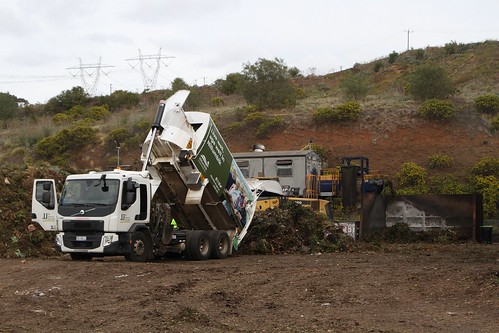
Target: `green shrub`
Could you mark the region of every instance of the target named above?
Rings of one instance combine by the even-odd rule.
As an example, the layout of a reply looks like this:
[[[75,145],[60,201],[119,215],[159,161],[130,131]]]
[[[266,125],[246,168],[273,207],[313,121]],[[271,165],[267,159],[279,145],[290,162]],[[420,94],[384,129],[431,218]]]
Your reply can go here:
[[[425,169],[412,162],[407,162],[402,165],[402,170],[396,176],[399,182],[401,189],[397,190],[397,193],[408,194],[422,194],[427,192],[426,185],[426,178],[427,174]]]
[[[84,146],[97,143],[97,137],[96,130],[88,126],[77,126],[70,129],[64,129],[57,134],[58,140],[63,141],[68,150],[78,150],[82,146]]]
[[[227,130],[231,132],[236,133],[244,129],[245,125],[244,126],[244,122],[233,122],[228,125]]]
[[[353,75],[350,75],[344,78],[340,83],[340,87],[347,98],[351,100],[360,100],[365,98],[369,90],[369,85],[367,79],[367,77],[361,74],[357,74]]]
[[[314,112],[313,117],[314,121],[318,123],[329,122],[341,122],[346,121],[357,120],[360,116],[362,114],[362,110],[360,104],[354,101],[350,101],[339,105],[334,108],[330,107],[319,108]]]
[[[499,211],[498,207],[499,203],[499,177],[490,175],[486,176],[476,176],[474,179],[475,190],[483,195],[483,205],[484,217],[487,218],[497,217]]]
[[[71,121],[71,117],[69,115],[62,113],[57,113],[52,117],[52,121],[53,121],[55,125],[61,125],[69,123]]]
[[[494,115],[496,115],[499,111],[499,96],[495,95],[483,95],[478,97],[474,100],[475,109],[479,112]]]
[[[339,121],[356,120],[361,116],[362,110],[360,104],[354,101],[350,101],[339,105],[336,108],[337,113]]]
[[[425,55],[425,50],[423,49],[416,49],[415,52],[415,57],[417,60],[421,60],[424,59]]]
[[[259,109],[256,105],[252,104],[248,104],[242,107],[237,107],[236,110],[236,115],[238,120],[242,121],[250,114],[259,111]]]
[[[41,140],[36,144],[35,149],[35,153],[40,156],[43,157],[50,158],[54,156],[60,155],[63,151],[64,150],[63,146],[58,140],[56,136],[50,136]]]
[[[257,137],[263,137],[267,135],[271,130],[276,129],[284,125],[284,121],[281,116],[276,116],[272,117],[265,113],[260,111],[259,111],[248,114],[244,121],[246,126],[255,127],[257,128],[256,133]]]
[[[299,99],[303,99],[307,97],[307,95],[304,89],[302,88],[297,88],[295,89],[296,91],[296,97]]]
[[[430,156],[428,160],[430,169],[444,169],[449,167],[452,165],[453,159],[449,156],[444,154],[442,155],[436,155]]]
[[[313,119],[316,123],[320,124],[324,122],[329,122],[334,121],[336,120],[335,115],[335,109],[332,107],[324,107],[322,108],[318,108],[313,114]]]
[[[251,126],[258,126],[268,118],[268,116],[266,113],[259,111],[255,112],[253,112],[248,114],[244,120],[246,124],[250,125]]]
[[[439,99],[444,99],[453,95],[456,91],[454,85],[445,69],[436,65],[430,65],[424,65],[418,66],[414,72],[409,76],[408,83],[409,92],[416,100]]]
[[[393,51],[393,52],[389,54],[388,62],[391,64],[393,64],[395,62],[399,55],[396,51]]]
[[[422,106],[418,110],[418,114],[422,117],[426,119],[432,120],[443,121],[448,120],[454,117],[455,115],[454,105],[450,102],[437,99],[432,99],[424,102]]]
[[[88,145],[97,143],[98,139],[97,138],[96,130],[88,126],[78,126],[71,128],[65,128],[55,135],[44,138],[35,146],[35,151],[39,156],[49,158],[61,158],[61,155],[69,151],[74,151]]]
[[[377,61],[376,63],[375,61],[374,68],[374,72],[376,73],[380,71],[383,66],[383,62],[379,61]]]
[[[111,114],[107,106],[93,106],[89,108],[88,108],[85,113],[85,118],[88,118],[97,121],[103,120],[109,118]]]
[[[444,46],[444,50],[447,55],[452,55],[457,53],[458,49],[458,43],[455,41],[451,41],[450,43],[446,43]]]
[[[328,148],[315,143],[310,143],[307,148],[312,150],[320,156],[323,163],[325,163],[330,155],[330,151]]]
[[[78,105],[71,107],[72,108],[67,111],[68,116],[73,119],[78,119],[82,117],[85,111],[84,107],[80,105]]]
[[[428,187],[428,193],[439,194],[464,194],[473,193],[469,186],[464,183],[459,181],[459,179],[454,176],[450,175],[444,176],[436,176],[430,177]]]
[[[125,141],[129,136],[130,138],[130,134],[127,129],[123,128],[117,128],[110,132],[107,138],[107,141],[114,141],[121,142]]]
[[[487,176],[491,175],[499,178],[499,158],[488,156],[486,157],[485,157],[474,165],[472,169],[472,174],[475,176]]]
[[[211,101],[212,106],[217,107],[221,106],[225,104],[225,100],[224,102],[223,98],[216,96],[218,97],[213,97]]]
[[[260,123],[256,132],[256,136],[259,137],[263,137],[268,135],[271,131],[279,128],[283,126],[284,125],[284,121],[281,116],[277,116],[273,117],[270,117],[265,120],[261,123]]]

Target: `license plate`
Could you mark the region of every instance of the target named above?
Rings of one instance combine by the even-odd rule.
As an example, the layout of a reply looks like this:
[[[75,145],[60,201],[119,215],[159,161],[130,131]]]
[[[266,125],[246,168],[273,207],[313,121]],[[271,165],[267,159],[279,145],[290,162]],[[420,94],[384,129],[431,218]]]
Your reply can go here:
[[[86,241],[87,239],[87,237],[85,236],[76,236],[76,241]]]

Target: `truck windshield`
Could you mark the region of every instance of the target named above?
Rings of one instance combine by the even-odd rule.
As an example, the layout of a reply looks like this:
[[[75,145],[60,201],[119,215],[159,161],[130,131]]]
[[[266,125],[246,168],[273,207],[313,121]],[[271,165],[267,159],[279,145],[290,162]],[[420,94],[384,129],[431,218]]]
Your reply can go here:
[[[68,180],[65,182],[60,201],[60,206],[100,206],[98,205],[112,206],[116,205],[118,199],[119,187],[119,180],[115,179],[107,180],[109,179],[78,179],[76,180]]]

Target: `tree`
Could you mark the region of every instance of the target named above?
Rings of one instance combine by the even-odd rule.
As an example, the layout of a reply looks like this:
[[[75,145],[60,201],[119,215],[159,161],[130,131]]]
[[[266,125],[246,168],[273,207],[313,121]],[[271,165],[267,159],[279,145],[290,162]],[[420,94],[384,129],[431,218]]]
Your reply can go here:
[[[89,96],[82,87],[77,86],[72,88],[71,90],[65,90],[55,97],[51,98],[47,103],[45,107],[45,111],[51,114],[61,113],[68,110],[77,105],[85,105],[89,100]]]
[[[248,104],[253,104],[262,109],[269,108],[280,108],[290,106],[295,106],[297,97],[296,90],[292,84],[289,70],[282,60],[277,58],[270,60],[260,58],[256,63],[244,65],[243,73],[244,79],[244,83],[242,89],[242,93]]]
[[[8,93],[0,93],[0,119],[3,120],[7,120],[11,119],[15,116],[16,112],[18,109],[17,97]]]
[[[121,90],[117,90],[113,92],[108,96],[102,96],[100,99],[100,105],[107,104],[110,111],[114,111],[120,108],[134,107],[138,105],[140,101],[139,95],[137,93],[133,93],[128,91]]]
[[[434,65],[422,65],[416,69],[409,79],[409,91],[414,98],[419,100],[438,99],[445,99],[453,95],[456,91],[455,87],[444,68]]]
[[[301,75],[300,70],[296,67],[293,67],[289,68],[289,73],[292,78],[300,77]]]
[[[217,82],[217,86],[221,92],[225,94],[226,95],[231,95],[239,91],[240,90],[243,83],[244,79],[243,75],[240,73],[230,73],[232,74],[227,74],[225,80],[218,80]]]
[[[176,92],[176,91],[189,89],[189,85],[181,78],[175,78],[172,82],[172,92]]]

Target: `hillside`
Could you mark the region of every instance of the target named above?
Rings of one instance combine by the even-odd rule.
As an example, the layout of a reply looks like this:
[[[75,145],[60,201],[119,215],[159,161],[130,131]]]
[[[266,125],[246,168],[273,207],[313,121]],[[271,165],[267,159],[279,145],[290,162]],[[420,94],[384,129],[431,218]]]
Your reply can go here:
[[[286,127],[283,131],[273,133],[266,138],[257,138],[248,131],[233,133],[227,132],[224,136],[233,151],[247,151],[255,143],[263,143],[269,150],[284,150],[301,149],[311,140],[315,143],[329,150],[328,166],[337,166],[342,156],[365,156],[370,158],[371,166],[390,176],[394,176],[400,169],[401,164],[405,162],[414,162],[426,168],[428,167],[428,157],[435,154],[446,154],[454,159],[453,165],[445,172],[465,176],[474,164],[485,156],[499,156],[499,136],[491,131],[490,118],[483,117],[474,110],[473,100],[482,94],[499,94],[499,43],[494,42],[475,45],[458,54],[446,55],[441,48],[428,48],[424,62],[416,60],[414,50],[402,54],[394,64],[388,64],[386,59],[380,59],[385,64],[379,72],[372,72],[376,62],[359,65],[350,70],[319,77],[306,77],[295,82],[307,92],[307,97],[299,102],[295,109],[272,111],[273,115],[280,115],[285,119]],[[442,123],[427,121],[418,117],[416,112],[420,104],[412,100],[404,91],[404,80],[415,67],[422,63],[436,63],[446,68],[457,86],[458,92],[452,100],[457,110],[457,116],[453,121]],[[312,121],[312,114],[318,107],[338,104],[343,100],[339,85],[341,79],[351,71],[362,72],[369,76],[371,85],[370,93],[362,103],[364,113],[359,121],[347,124],[317,125]],[[218,123],[229,124],[223,112],[214,112]],[[222,125],[222,131],[227,127]]]
[[[499,93],[498,59],[499,51],[499,42],[489,41],[475,44],[450,44],[443,48],[430,48],[408,51],[399,55],[393,63],[384,58],[365,64],[356,64],[353,68],[324,76],[296,77],[292,83],[303,91],[303,97],[293,109],[263,110],[270,115],[280,115],[284,120],[284,126],[264,137],[257,137],[253,128],[231,131],[231,126],[238,120],[237,109],[245,105],[244,99],[237,95],[226,96],[217,91],[214,86],[197,87],[199,103],[198,109],[212,114],[232,152],[248,151],[254,143],[263,143],[268,150],[288,150],[301,149],[311,141],[328,150],[328,166],[335,166],[343,156],[365,156],[370,158],[372,168],[393,177],[400,169],[401,164],[410,161],[427,168],[428,157],[435,154],[445,154],[453,158],[453,165],[445,172],[465,176],[475,162],[486,156],[499,156],[498,135],[491,131],[490,118],[482,116],[474,110],[473,101],[479,95]],[[138,147],[146,134],[148,125],[152,122],[158,102],[165,92],[156,91],[140,95],[140,105],[130,108],[113,110],[110,119],[100,121],[93,126],[98,132],[100,140],[83,150],[75,149],[67,158],[66,168],[78,170],[111,168],[116,162],[116,150],[108,134],[119,128],[133,128],[136,138],[125,142],[120,147],[121,164],[136,166],[140,164]],[[450,122],[440,123],[423,120],[415,115],[420,103],[416,102],[405,92],[406,78],[420,64],[439,64],[449,73],[458,90],[452,101],[457,108],[457,117]],[[52,135],[71,124],[55,126],[51,116],[42,116],[43,105],[36,105],[27,110],[22,119],[5,123],[1,132],[1,149],[0,160],[4,165],[43,162],[34,155],[33,146],[47,135]],[[339,124],[318,125],[313,122],[312,114],[318,107],[333,106],[345,101],[339,86],[342,79],[350,73],[362,73],[369,78],[370,89],[366,98],[360,102],[364,111],[359,121]],[[213,106],[212,97],[223,98],[223,105]],[[99,103],[97,99],[89,103]],[[187,106],[186,111],[192,110]]]

